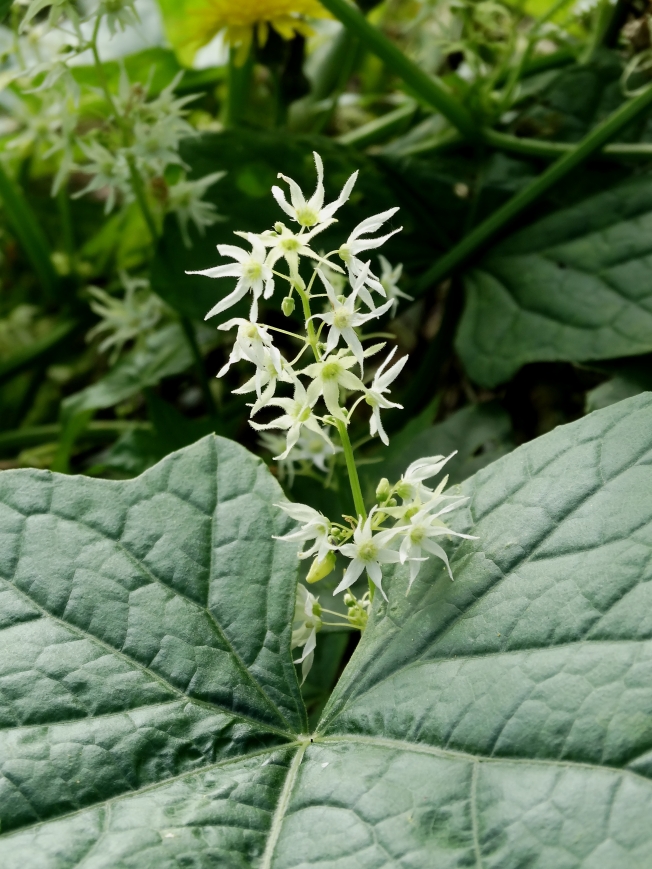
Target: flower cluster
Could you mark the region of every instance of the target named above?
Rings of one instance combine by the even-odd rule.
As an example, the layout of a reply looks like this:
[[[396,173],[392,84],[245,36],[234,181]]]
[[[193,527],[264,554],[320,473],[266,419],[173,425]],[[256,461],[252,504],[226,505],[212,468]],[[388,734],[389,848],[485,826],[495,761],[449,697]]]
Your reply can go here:
[[[225,174],[217,171],[202,178],[189,180],[186,174],[189,168],[180,156],[180,143],[197,134],[187,119],[188,105],[197,95],[176,96],[183,73],[177,74],[163,90],[152,96],[149,86],[130,82],[123,67],[116,94],[111,89],[98,54],[99,24],[104,21],[111,35],[139,21],[133,0],[102,0],[86,17],[80,17],[75,5],[64,0],[32,0],[22,19],[14,56],[7,58],[9,68],[4,81],[19,80],[25,97],[14,114],[22,119],[7,144],[7,153],[34,154],[43,160],[58,159],[53,186],[54,195],[74,171],[88,180],[74,195],[74,199],[91,193],[103,200],[107,215],[119,204],[144,203],[160,221],[167,212],[176,214],[184,244],[190,246],[189,225],[193,223],[201,234],[219,218],[214,204],[204,200],[208,189]],[[94,57],[100,89],[87,87],[80,107],[80,86],[73,75],[71,62],[81,55]],[[97,104],[98,94],[105,99],[105,117],[101,124],[82,116],[85,103]],[[37,15],[48,13],[47,23],[37,21]]]
[[[272,187],[272,194],[291,223],[279,222],[263,233],[235,232],[248,246],[218,245],[218,252],[230,262],[188,274],[235,279],[235,286],[207,313],[207,319],[222,313],[250,296],[249,317],[235,316],[217,326],[221,330],[237,330],[233,348],[218,376],[222,376],[236,363],[244,361],[253,366],[254,374],[234,392],[252,395],[249,423],[279,450],[276,459],[283,464],[297,457],[310,439],[314,456],[333,456],[339,449],[345,458],[357,515],[336,523],[306,504],[286,503],[278,505],[301,526],[280,539],[308,547],[299,553],[299,559],[313,558],[306,582],[316,582],[335,570],[338,555],[349,561],[334,594],[344,592],[348,615],[333,613],[342,623],[364,630],[375,588],[384,596],[383,566],[398,563],[409,567],[408,591],[428,557],[440,558],[452,579],[449,561],[438,539],[467,536],[450,530],[441,518],[466,500],[456,495],[444,494],[446,478],[433,490],[424,482],[439,473],[450,457],[436,456],[413,462],[395,485],[380,481],[374,506],[366,513],[348,430],[357,407],[368,408],[369,433],[388,443],[380,411],[402,406],[390,400],[390,387],[407,363],[407,355],[395,360],[396,348],[392,349],[371,375],[366,369],[369,360],[384,349],[385,343],[366,343],[376,336],[362,333],[364,326],[396,309],[400,297],[407,297],[396,285],[402,270],[380,257],[380,278],[365,253],[379,248],[400,229],[386,226],[399,209],[393,208],[363,220],[334,251],[317,251],[314,241],[337,220],[334,215],[348,201],[358,174],[352,174],[335,200],[326,204],[322,159],[314,152],[318,183],[312,196],[306,196],[294,179],[279,175],[289,188],[289,199],[280,187]],[[309,668],[325,610],[304,586],[299,586],[292,647],[301,646],[304,678]],[[303,333],[259,323],[260,300],[271,300],[280,284],[288,288],[280,306],[286,317],[292,317],[298,300],[303,314]],[[287,359],[275,342],[278,332],[297,345],[294,358]],[[369,594],[358,601],[350,589],[364,573],[369,581]],[[266,422],[259,421],[258,414],[277,408],[282,413]],[[284,437],[270,436],[270,430],[284,432]]]

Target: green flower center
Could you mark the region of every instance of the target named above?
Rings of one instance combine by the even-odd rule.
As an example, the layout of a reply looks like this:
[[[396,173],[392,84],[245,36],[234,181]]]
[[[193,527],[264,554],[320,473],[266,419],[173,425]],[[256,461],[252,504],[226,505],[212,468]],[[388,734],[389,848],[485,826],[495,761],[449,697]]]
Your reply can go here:
[[[292,236],[283,240],[280,245],[283,250],[289,252],[293,252],[298,250],[301,245],[298,239]]]
[[[339,363],[335,361],[332,361],[325,364],[322,369],[322,380],[337,380],[340,375],[342,369]]]
[[[375,543],[371,540],[362,543],[358,550],[358,556],[361,560],[369,562],[376,560],[378,549]]]
[[[297,420],[302,423],[307,421],[310,417],[312,412],[310,406],[304,406],[299,412],[297,416]]]
[[[333,325],[338,329],[342,329],[346,328],[350,325],[351,319],[351,314],[344,308],[340,308],[335,311],[333,322]]]
[[[306,206],[306,207],[297,210],[297,219],[300,225],[307,228],[314,226],[318,221],[318,214],[312,209]]]
[[[243,275],[247,280],[252,281],[260,279],[262,272],[262,267],[261,263],[251,260],[245,264],[243,271]]]
[[[416,544],[420,544],[425,537],[425,533],[424,529],[420,526],[415,526],[410,532],[410,540]]]

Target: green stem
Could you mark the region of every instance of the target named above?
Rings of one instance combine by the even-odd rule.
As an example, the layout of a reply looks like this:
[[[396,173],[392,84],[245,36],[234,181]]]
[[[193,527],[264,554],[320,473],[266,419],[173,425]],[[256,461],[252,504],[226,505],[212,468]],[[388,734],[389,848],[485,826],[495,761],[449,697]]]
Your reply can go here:
[[[210,388],[205,369],[204,362],[196,337],[194,328],[190,320],[184,316],[180,316],[180,323],[185,334],[195,362],[195,367],[199,381],[207,412],[210,416],[215,417],[218,415],[218,410]]]
[[[250,48],[248,56],[243,64],[238,65],[236,61],[237,55],[237,49],[232,48],[229,55],[228,72],[228,87],[226,107],[225,125],[229,127],[237,126],[242,120],[248,99],[253,61],[253,52]]]
[[[552,142],[531,138],[523,138],[495,131],[487,128],[481,132],[485,142],[498,149],[513,153],[547,159],[556,159],[563,155],[571,152],[575,147],[574,143],[560,142]],[[639,143],[614,143],[605,145],[600,152],[600,156],[608,157],[613,159],[630,158],[640,158],[648,160],[652,158],[652,144],[645,142]]]
[[[367,516],[358,475],[351,443],[348,434],[346,423],[343,421],[335,418],[335,423],[341,440],[347,468],[356,514],[365,521]]]
[[[153,216],[148,204],[143,180],[137,168],[135,160],[132,155],[127,155],[127,162],[129,167],[131,184],[133,190],[142,215],[146,224],[153,243],[155,246],[158,240],[158,230]]]
[[[402,132],[413,119],[417,111],[417,106],[411,99],[408,103],[374,120],[335,138],[337,142],[346,145],[350,145],[361,148],[384,141],[393,136]]]
[[[308,337],[308,341],[313,351],[316,361],[320,361],[320,356],[317,336],[314,329],[311,312],[309,296],[305,290],[304,290],[296,284],[294,286],[301,300],[305,323]]]
[[[23,194],[9,177],[0,162],[0,196],[3,200],[8,218],[37,276],[46,295],[51,302],[61,297],[61,287],[59,279],[52,265],[50,246],[41,229],[36,217]]]
[[[466,137],[471,139],[475,138],[476,128],[471,116],[463,106],[457,102],[443,82],[425,73],[412,61],[389,39],[380,30],[375,27],[352,5],[346,0],[322,0],[322,5],[344,24],[347,29],[358,37],[365,46],[383,60],[387,66],[405,82],[416,95],[439,111],[455,127]]]
[[[641,114],[652,102],[652,85],[643,92],[622,106],[601,124],[597,126],[580,142],[549,167],[538,177],[479,225],[433,265],[420,279],[415,288],[419,293],[431,285],[437,283],[467,261],[505,226],[591,155],[600,149],[624,127]]]

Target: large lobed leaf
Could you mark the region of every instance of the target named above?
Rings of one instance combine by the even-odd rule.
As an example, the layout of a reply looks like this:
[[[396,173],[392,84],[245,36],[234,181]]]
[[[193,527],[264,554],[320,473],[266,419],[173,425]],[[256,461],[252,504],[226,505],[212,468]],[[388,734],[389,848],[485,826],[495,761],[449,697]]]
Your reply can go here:
[[[652,643],[650,547],[652,532],[652,395],[624,401],[530,443],[491,465],[462,485],[470,499],[457,524],[481,538],[451,549],[454,584],[438,564],[428,564],[407,598],[401,570],[392,579],[389,605],[378,600],[371,622],[310,740],[296,735],[302,726],[287,629],[295,582],[293,547],[269,539],[285,525],[271,505],[280,493],[259,463],[234,444],[211,437],[164,460],[137,480],[117,484],[22,470],[0,474],[3,597],[3,725],[0,864],[13,867],[233,867],[351,869],[362,867],[541,869],[648,867],[652,861]]]
[[[584,361],[628,356],[652,351],[652,292],[648,278],[652,248],[652,179],[645,177],[629,181],[540,220],[500,243],[466,277],[467,303],[457,336],[457,347],[471,377],[482,385],[493,386],[510,378],[523,364],[535,361]]]

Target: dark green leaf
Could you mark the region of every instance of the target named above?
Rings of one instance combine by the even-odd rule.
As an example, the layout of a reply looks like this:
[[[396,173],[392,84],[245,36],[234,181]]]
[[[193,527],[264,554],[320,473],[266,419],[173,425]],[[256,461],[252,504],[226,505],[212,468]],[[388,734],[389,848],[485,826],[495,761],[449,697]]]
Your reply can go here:
[[[617,185],[612,189],[557,212],[515,234],[497,246],[466,277],[467,303],[457,337],[457,347],[471,377],[482,385],[493,386],[508,379],[525,363],[536,361],[589,361],[652,351],[652,291],[647,277],[649,256],[652,251],[652,179],[647,176]]]
[[[462,484],[470,499],[454,526],[480,538],[449,547],[455,583],[439,564],[427,563],[407,598],[403,568],[388,576],[389,605],[377,596],[372,619],[311,739],[294,736],[304,725],[288,641],[297,566],[293,547],[270,538],[289,527],[274,507],[281,493],[261,464],[235,445],[213,436],[168,458],[137,480],[117,483],[22,470],[0,474],[2,697],[2,767],[0,860],[7,869],[77,867],[92,869],[155,869],[180,866],[273,869],[382,867],[647,869],[652,859],[652,692],[651,685],[652,396],[641,396],[596,413],[514,451]]]

